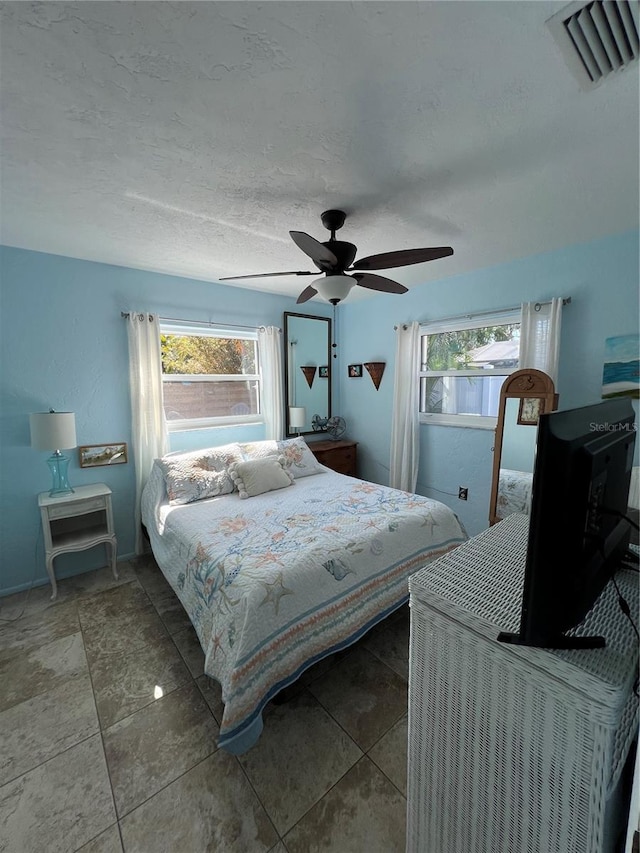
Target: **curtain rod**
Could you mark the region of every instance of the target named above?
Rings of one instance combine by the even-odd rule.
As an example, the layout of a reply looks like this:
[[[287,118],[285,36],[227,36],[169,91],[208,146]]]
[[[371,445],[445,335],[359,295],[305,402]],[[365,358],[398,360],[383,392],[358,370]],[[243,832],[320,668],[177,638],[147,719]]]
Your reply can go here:
[[[241,329],[245,329],[253,331],[265,329],[265,325],[253,326],[225,323],[217,323],[206,321],[188,320],[177,318],[160,317],[159,321],[176,322],[197,325],[203,325],[211,327]],[[121,311],[121,318],[130,318],[130,312]],[[277,331],[283,331],[278,326]]]
[[[452,320],[473,319],[484,316],[494,316],[504,314],[512,313],[520,309],[522,306],[516,306],[511,308],[507,308],[490,311],[475,312],[448,317],[437,320],[429,320],[419,321],[420,325],[428,323],[441,323],[448,322]],[[536,302],[534,306],[534,310],[539,311],[541,306],[551,304],[552,299],[540,302]],[[570,304],[572,300],[571,296],[562,300],[563,307]],[[407,329],[407,324],[402,324],[403,328]],[[395,325],[394,330],[398,330],[398,325]]]

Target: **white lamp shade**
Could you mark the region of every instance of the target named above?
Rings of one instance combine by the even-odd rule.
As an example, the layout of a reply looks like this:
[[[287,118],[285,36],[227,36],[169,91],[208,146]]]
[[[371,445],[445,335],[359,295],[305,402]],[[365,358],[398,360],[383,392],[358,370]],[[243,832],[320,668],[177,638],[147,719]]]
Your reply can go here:
[[[301,428],[305,426],[306,418],[306,407],[289,407],[289,426],[292,428]]]
[[[328,275],[324,277],[313,281],[312,285],[324,299],[334,304],[345,299],[356,282],[352,277],[345,275]]]
[[[48,412],[30,414],[31,446],[37,450],[54,450],[77,447],[75,423],[75,414],[68,412]]]

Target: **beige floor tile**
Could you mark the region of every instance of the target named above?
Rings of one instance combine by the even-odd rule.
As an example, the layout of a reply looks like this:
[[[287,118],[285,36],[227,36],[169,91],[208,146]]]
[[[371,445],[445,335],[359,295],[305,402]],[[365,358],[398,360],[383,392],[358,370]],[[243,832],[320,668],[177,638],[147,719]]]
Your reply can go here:
[[[123,849],[118,825],[114,824],[99,835],[80,848],[76,853],[122,853]]]
[[[398,788],[405,797],[407,793],[407,769],[408,735],[408,716],[404,715],[369,751],[368,755],[385,774]]]
[[[89,674],[81,632],[67,636],[0,663],[0,712],[59,685],[78,675]]]
[[[190,671],[194,679],[199,678],[204,672],[204,668],[205,656],[194,628],[190,627],[173,635],[172,639],[175,643]]]
[[[0,621],[26,617],[59,605],[109,589],[136,579],[135,571],[128,561],[118,562],[118,579],[114,579],[110,566],[106,566],[66,578],[57,578],[58,595],[56,601],[51,601],[51,586],[49,582],[13,595],[0,598]]]
[[[407,682],[366,649],[358,645],[351,654],[329,671],[326,675],[311,683],[308,689],[365,752],[407,711]]]
[[[224,710],[224,704],[222,700],[222,696],[221,685],[216,681],[203,674],[196,679],[196,683],[201,691],[207,703],[217,722],[221,723]]]
[[[409,670],[409,621],[402,615],[398,617],[386,620],[382,629],[364,637],[361,644],[406,680],[408,680]]]
[[[320,802],[315,805],[284,838],[288,853],[405,853],[406,800],[372,762],[365,756],[342,778]]]
[[[0,785],[15,778],[99,731],[98,719],[90,679],[88,673],[68,680],[49,691],[9,708],[0,714]]]
[[[268,853],[278,841],[278,836],[235,758],[221,750],[197,765],[125,817],[120,823],[126,853],[226,853]]]
[[[57,639],[77,633],[80,629],[76,600],[64,603],[52,603],[47,607],[41,610],[24,616],[8,623],[0,623],[0,663],[4,662],[17,655],[24,654],[30,650],[47,644]]]
[[[192,677],[170,637],[166,636],[131,652],[100,655],[91,665],[91,674],[99,717],[103,729],[159,699],[177,688],[191,681]]]
[[[170,591],[153,599],[153,603],[169,634],[174,635],[190,627],[191,622],[178,597],[170,589]]]
[[[49,581],[42,584],[8,596],[0,597],[0,624],[17,620],[46,609],[61,601],[51,602],[52,589]]]
[[[269,706],[264,715],[264,729],[258,743],[243,755],[239,756],[239,760],[273,823],[281,836],[296,823],[309,808],[329,790],[362,755],[361,751],[306,689],[284,705]]]
[[[80,619],[84,629],[90,629],[97,624],[107,625],[114,619],[134,615],[153,610],[151,602],[147,594],[136,578],[129,582],[84,598],[78,602],[78,608]]]
[[[172,591],[171,586],[165,578],[160,568],[152,557],[139,558],[133,563],[135,574],[152,601]]]
[[[119,817],[129,812],[216,750],[219,728],[197,686],[192,682],[117,723],[103,732],[106,755]]]
[[[58,853],[76,850],[115,822],[116,816],[100,736],[95,735],[0,788],[0,851],[6,853]]]
[[[101,568],[58,580],[58,597],[62,600],[67,600],[85,598],[136,580],[135,572],[129,561],[122,561],[117,564],[118,578],[114,578],[110,565]]]
[[[145,592],[137,582],[122,585],[78,602],[78,609],[88,661],[91,665],[102,657],[118,653],[129,653],[156,642],[167,635],[165,627]]]

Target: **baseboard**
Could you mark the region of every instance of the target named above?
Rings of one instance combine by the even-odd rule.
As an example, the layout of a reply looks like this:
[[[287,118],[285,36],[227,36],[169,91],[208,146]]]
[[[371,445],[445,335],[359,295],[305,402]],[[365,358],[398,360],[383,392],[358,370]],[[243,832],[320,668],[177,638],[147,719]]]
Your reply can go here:
[[[26,591],[33,588],[49,585],[50,581],[48,577],[41,578],[8,588],[0,589],[0,598],[6,597],[17,593]],[[71,575],[56,577],[57,581],[65,580],[72,577],[77,577],[88,572],[98,571],[102,568],[107,568],[107,563],[105,566],[89,569],[85,572],[81,571]],[[136,557],[136,553],[132,552],[118,556],[117,563],[126,562]]]

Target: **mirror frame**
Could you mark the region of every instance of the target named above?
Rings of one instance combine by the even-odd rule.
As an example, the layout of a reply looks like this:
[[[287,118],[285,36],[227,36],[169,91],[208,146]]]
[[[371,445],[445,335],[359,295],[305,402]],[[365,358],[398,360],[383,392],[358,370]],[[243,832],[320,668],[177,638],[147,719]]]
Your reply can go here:
[[[520,369],[509,375],[501,387],[497,423],[495,432],[493,465],[489,512],[489,524],[493,525],[504,519],[497,516],[497,505],[500,469],[507,399],[520,399],[518,424],[537,426],[537,416],[557,410],[558,399],[553,380],[544,372],[534,369]],[[537,414],[528,413],[522,408],[525,400],[540,401],[536,404]]]
[[[326,363],[329,367],[329,374],[327,378],[327,393],[328,397],[326,417],[331,417],[332,389],[332,378],[331,345],[332,335],[331,318],[292,312],[284,312],[284,330],[283,341],[285,349],[284,355],[285,411],[285,434],[287,438],[302,435],[317,435],[318,431],[310,430],[291,431],[289,423],[289,409],[290,405],[289,396],[289,318],[300,318],[319,321],[327,324],[327,350]]]

